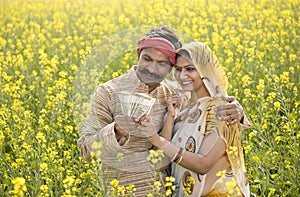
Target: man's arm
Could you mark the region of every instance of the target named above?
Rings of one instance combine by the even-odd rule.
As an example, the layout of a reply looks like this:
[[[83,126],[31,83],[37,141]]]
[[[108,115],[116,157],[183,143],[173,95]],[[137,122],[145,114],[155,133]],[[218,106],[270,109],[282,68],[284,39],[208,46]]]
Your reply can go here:
[[[112,102],[109,94],[107,90],[103,87],[99,86],[96,91],[91,101],[91,107],[89,116],[86,121],[81,131],[81,136],[78,142],[78,146],[81,152],[82,156],[85,160],[90,161],[91,159],[90,154],[94,153],[96,158],[100,158],[103,163],[114,168],[122,171],[133,172],[143,172],[147,171],[152,170],[151,163],[147,159],[150,151],[135,151],[120,145],[117,140],[115,131],[115,127],[121,126],[123,128],[122,119],[117,126],[111,111]],[[139,138],[139,140],[147,142],[145,137],[145,139]],[[163,161],[161,165],[164,166],[167,161]],[[128,143],[131,143],[131,138],[129,136]]]
[[[117,142],[116,137],[114,131],[114,124],[113,116],[111,110],[111,101],[110,96],[107,90],[103,86],[99,86],[95,91],[90,103],[90,107],[89,114],[81,130],[80,137],[78,141],[78,146],[81,152],[82,157],[86,160],[90,161],[90,152],[94,152],[98,151],[93,149],[99,146],[96,146],[97,143],[102,143],[106,145],[101,148],[105,149],[108,148],[112,151],[117,151],[121,148]]]

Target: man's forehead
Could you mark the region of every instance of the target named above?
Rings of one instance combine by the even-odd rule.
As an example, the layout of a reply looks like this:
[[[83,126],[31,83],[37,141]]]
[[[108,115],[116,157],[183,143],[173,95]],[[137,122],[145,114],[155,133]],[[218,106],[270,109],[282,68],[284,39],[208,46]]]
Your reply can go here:
[[[170,62],[169,57],[157,49],[150,47],[152,48],[146,48],[142,50],[141,55],[142,56],[147,56],[156,61],[163,61]]]

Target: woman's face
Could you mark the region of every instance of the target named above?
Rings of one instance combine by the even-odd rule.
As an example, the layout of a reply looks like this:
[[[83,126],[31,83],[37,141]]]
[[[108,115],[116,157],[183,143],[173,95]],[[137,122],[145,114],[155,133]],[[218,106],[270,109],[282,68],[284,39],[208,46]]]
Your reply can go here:
[[[183,90],[187,92],[192,92],[192,91],[196,92],[197,95],[201,95],[203,94],[203,90],[207,91],[207,90],[196,68],[191,60],[182,56],[179,56],[176,61],[176,65],[174,66],[175,72],[174,70],[176,79],[182,87]]]

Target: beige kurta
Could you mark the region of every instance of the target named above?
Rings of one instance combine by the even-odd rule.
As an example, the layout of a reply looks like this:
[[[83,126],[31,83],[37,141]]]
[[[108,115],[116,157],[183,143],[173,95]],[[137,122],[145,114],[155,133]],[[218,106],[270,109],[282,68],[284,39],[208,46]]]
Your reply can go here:
[[[112,178],[116,178],[120,181],[119,185],[134,185],[137,190],[136,192],[136,196],[145,196],[150,190],[153,184],[153,169],[151,163],[146,159],[152,146],[148,141],[146,137],[139,135],[138,130],[131,131],[129,140],[125,145],[121,146],[117,143],[114,130],[114,116],[122,114],[120,102],[118,96],[118,92],[125,90],[131,92],[148,93],[148,86],[144,84],[137,78],[134,65],[128,73],[107,82],[98,86],[91,101],[91,106],[90,115],[87,119],[82,129],[80,138],[78,141],[79,148],[84,159],[89,160],[90,152],[96,152],[92,146],[93,142],[105,142],[101,149],[102,152],[100,158],[105,166],[105,167],[109,166],[105,172],[109,182]],[[156,100],[149,115],[152,119],[157,131],[158,132],[162,127],[162,121],[165,114],[167,105],[166,101],[168,97],[172,92],[169,88],[163,85],[161,85],[153,90],[149,95],[157,99]],[[119,152],[123,154],[121,162],[119,161],[118,156]],[[118,173],[120,177],[114,176]]]

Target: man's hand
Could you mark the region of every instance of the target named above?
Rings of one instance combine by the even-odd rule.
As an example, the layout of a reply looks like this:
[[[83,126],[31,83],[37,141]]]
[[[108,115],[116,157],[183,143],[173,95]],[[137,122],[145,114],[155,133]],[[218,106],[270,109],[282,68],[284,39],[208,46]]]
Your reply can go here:
[[[157,134],[157,132],[150,117],[151,116],[145,115],[140,119],[139,124],[140,122],[140,125],[139,130],[141,135],[145,136],[146,137],[150,137],[156,134]]]
[[[228,96],[226,97],[222,96],[222,98],[223,100],[228,102],[227,104],[216,107],[215,111],[215,115],[218,120],[228,121],[227,122],[228,126],[237,122],[241,122],[244,116],[244,111],[242,107],[239,103],[235,98],[234,96]]]
[[[130,131],[132,131],[138,127],[139,126],[135,119],[135,118],[130,117],[122,115],[117,115],[115,118],[115,124],[114,128],[116,136],[116,138],[120,145],[123,145],[128,138],[129,136]]]

